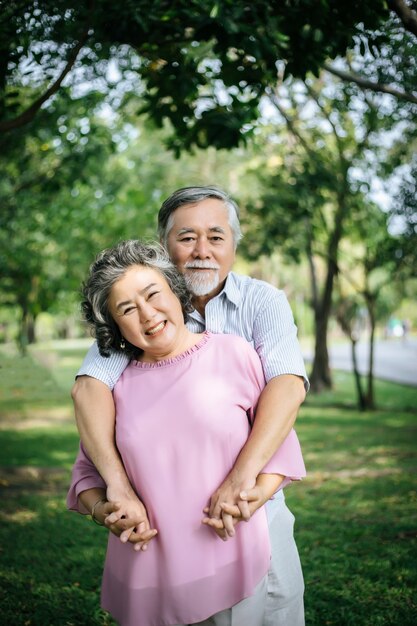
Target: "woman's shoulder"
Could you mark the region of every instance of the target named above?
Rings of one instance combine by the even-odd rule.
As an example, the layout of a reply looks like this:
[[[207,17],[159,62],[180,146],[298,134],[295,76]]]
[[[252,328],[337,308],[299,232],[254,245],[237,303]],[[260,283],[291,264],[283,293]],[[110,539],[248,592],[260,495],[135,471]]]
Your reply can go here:
[[[222,372],[229,377],[234,373],[239,373],[245,377],[255,375],[256,378],[263,377],[261,362],[259,356],[253,346],[244,338],[240,336],[229,334],[213,334],[210,336],[212,348],[210,352],[211,358],[216,365],[216,368],[221,368]]]
[[[245,351],[246,352],[251,352],[255,350],[250,343],[244,338],[240,336],[231,334],[219,334],[209,333],[213,345],[220,349],[229,350],[235,350],[239,352]]]

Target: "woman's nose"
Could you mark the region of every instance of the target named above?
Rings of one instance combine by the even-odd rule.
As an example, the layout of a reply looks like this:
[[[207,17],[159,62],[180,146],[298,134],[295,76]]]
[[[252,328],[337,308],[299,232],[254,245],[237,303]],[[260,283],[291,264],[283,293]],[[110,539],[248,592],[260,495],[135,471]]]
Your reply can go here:
[[[155,315],[155,310],[151,304],[145,303],[139,309],[139,318],[142,324],[150,321]]]

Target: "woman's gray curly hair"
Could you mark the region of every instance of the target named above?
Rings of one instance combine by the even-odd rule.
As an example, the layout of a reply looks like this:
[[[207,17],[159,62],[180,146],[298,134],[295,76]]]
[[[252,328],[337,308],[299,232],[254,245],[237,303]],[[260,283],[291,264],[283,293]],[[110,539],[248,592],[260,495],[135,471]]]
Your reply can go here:
[[[100,252],[91,266],[87,278],[82,287],[82,293],[83,299],[81,305],[83,316],[90,326],[97,341],[99,351],[102,356],[109,357],[112,351],[123,352],[131,358],[138,358],[142,351],[125,340],[125,349],[121,349],[122,336],[118,326],[112,317],[109,310],[108,301],[112,286],[125,274],[129,267],[136,265],[147,267],[160,272],[167,282],[170,288],[180,301],[185,321],[188,314],[193,308],[191,304],[191,295],[187,288],[183,277],[172,263],[163,247],[157,243],[148,243],[137,240],[127,240],[119,243],[115,246]]]

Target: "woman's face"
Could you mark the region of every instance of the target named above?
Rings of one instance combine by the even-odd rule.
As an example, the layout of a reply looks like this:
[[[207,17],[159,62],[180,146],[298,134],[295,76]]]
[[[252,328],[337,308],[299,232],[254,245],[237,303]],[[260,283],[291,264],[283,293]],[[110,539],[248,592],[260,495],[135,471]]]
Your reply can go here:
[[[134,265],[114,284],[110,292],[109,301],[109,309],[124,338],[144,351],[144,360],[157,361],[178,354],[185,330],[184,318],[180,302],[169,286],[163,275],[158,271],[144,266]]]

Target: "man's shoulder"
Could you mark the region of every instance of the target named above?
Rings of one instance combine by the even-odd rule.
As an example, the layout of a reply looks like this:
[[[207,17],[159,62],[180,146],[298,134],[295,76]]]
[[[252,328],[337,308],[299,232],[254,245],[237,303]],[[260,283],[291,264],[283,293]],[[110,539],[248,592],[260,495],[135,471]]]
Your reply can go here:
[[[245,275],[238,274],[234,272],[230,272],[231,279],[236,288],[238,289],[243,300],[255,298],[269,298],[273,297],[276,298],[285,297],[285,293],[276,287],[265,281]]]

